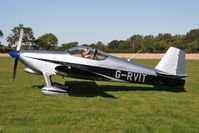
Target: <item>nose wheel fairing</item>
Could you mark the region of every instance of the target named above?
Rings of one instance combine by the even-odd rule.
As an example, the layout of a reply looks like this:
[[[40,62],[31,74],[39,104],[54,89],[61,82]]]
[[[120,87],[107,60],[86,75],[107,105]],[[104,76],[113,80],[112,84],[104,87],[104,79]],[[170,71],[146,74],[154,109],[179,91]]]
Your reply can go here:
[[[53,95],[62,94],[66,94],[67,92],[67,91],[54,86],[44,86],[41,90],[42,94],[47,95]]]

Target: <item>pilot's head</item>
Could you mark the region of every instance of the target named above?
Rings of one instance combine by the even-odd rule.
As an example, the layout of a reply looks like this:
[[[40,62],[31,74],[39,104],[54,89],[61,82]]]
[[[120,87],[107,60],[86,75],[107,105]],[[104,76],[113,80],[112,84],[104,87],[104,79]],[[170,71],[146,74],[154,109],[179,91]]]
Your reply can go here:
[[[84,51],[87,56],[90,52],[91,51],[87,48],[85,48]]]

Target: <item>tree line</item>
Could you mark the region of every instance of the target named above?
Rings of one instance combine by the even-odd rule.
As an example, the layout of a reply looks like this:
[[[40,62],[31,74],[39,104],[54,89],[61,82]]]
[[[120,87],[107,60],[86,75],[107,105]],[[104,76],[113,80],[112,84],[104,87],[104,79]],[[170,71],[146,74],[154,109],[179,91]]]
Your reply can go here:
[[[106,52],[119,53],[130,53],[134,52],[134,53],[140,50],[142,50],[142,52],[157,53],[161,53],[166,51],[169,47],[173,46],[181,49],[189,53],[198,53],[199,51],[199,29],[192,29],[184,35],[172,35],[169,33],[159,33],[157,36],[149,35],[144,36],[139,34],[133,35],[126,40],[114,40],[106,44],[106,45],[99,41],[97,43],[87,44],[80,44],[84,46],[89,46]],[[0,52],[8,52],[14,49],[19,37],[19,33],[21,28],[25,29],[24,30],[24,34],[22,42],[23,44],[23,49],[32,49],[53,50],[64,50],[68,49],[72,47],[79,46],[78,42],[74,42],[64,43],[59,46],[58,45],[58,39],[54,34],[50,33],[45,34],[36,38],[35,39],[34,34],[32,28],[28,27],[24,27],[23,24],[19,24],[19,26],[15,26],[11,31],[11,35],[10,33],[8,37],[6,37],[6,41],[8,42],[8,46],[3,45],[0,41]],[[3,32],[4,31],[0,30],[0,38],[4,37],[3,36]]]

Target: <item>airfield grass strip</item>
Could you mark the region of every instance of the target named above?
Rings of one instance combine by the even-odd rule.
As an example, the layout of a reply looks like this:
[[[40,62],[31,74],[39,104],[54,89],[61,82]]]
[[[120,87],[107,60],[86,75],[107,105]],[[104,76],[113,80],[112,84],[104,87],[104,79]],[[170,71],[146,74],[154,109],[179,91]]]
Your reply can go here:
[[[24,67],[20,62],[17,71],[16,80],[12,82],[13,60],[9,57],[0,57],[0,132],[46,132],[87,133],[102,133],[106,132],[133,133],[196,133],[199,131],[199,67],[199,60],[186,60],[186,72],[189,76],[186,80],[185,91],[179,91],[174,89],[163,90],[154,88],[150,85],[142,85],[126,83],[120,83],[99,81],[95,82],[94,81],[66,78],[62,79],[62,77],[57,76],[53,76],[53,81],[59,82],[68,85],[70,90],[68,95],[45,96],[41,94],[40,89],[45,84],[43,76],[24,73]],[[156,66],[159,60],[146,60],[132,60],[138,63],[152,67]]]

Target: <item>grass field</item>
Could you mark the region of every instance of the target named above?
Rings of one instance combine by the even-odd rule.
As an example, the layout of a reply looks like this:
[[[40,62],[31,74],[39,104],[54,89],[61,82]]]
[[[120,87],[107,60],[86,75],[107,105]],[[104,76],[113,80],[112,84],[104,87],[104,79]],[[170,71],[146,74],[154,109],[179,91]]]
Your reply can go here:
[[[185,90],[187,91],[178,91],[174,89],[163,90],[155,89],[149,85],[141,85],[124,83],[106,82],[100,81],[96,82],[85,80],[67,78],[63,79],[54,75],[53,80],[62,83],[66,80],[70,88],[69,90],[69,94],[65,95],[45,96],[41,94],[40,89],[45,83],[42,76],[28,74],[23,71],[24,66],[20,63],[19,64],[15,82],[12,81],[13,59],[9,57],[0,57],[0,132],[46,132],[91,133],[113,132],[130,133],[195,133],[199,132],[199,60],[192,61],[190,60],[186,61],[186,72],[189,76],[186,81]],[[135,62],[152,67],[156,66],[159,60],[135,60]]]

